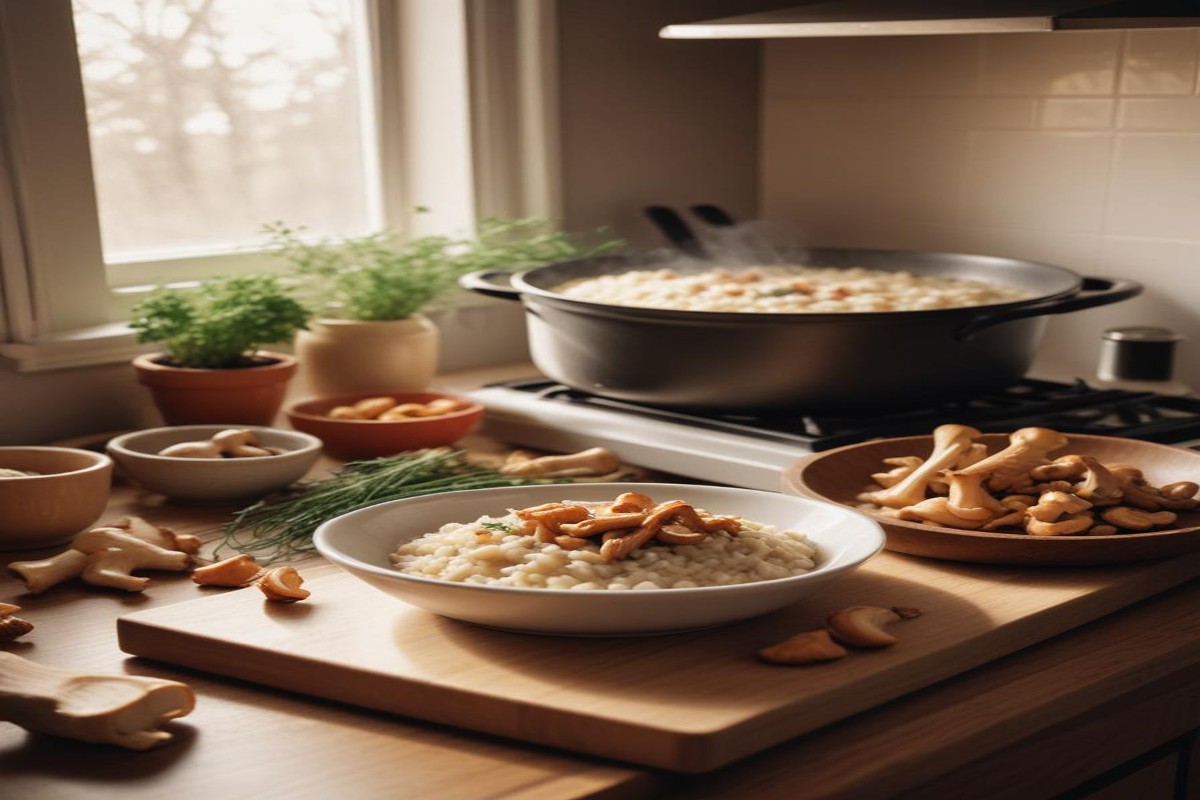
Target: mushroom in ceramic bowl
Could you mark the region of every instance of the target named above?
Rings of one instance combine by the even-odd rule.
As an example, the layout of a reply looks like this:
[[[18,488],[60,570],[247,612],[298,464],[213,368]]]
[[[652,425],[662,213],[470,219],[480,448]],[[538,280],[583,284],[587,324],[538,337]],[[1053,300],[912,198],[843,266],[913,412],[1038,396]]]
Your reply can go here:
[[[286,487],[303,477],[321,455],[322,443],[317,437],[305,433],[265,427],[238,427],[230,425],[191,425],[149,429],[120,435],[108,442],[107,450],[121,471],[145,489],[182,501],[203,502],[235,501],[255,498]]]
[[[350,573],[388,595],[448,617],[500,629],[559,635],[644,635],[712,627],[768,613],[820,592],[879,552],[884,542],[880,525],[854,510],[797,497],[732,487],[630,483],[579,483],[494,488],[424,496],[380,504],[338,517],[320,526],[313,539],[320,553]],[[545,541],[540,533],[517,530],[509,509],[538,514],[537,509],[549,505],[589,507],[602,530],[589,531],[558,519],[559,530],[570,535]],[[711,533],[709,545],[686,541],[706,539],[682,530],[670,531],[678,543],[642,541],[624,546],[650,523],[696,527],[695,518],[745,521],[745,530]],[[620,520],[638,527],[604,543],[607,510],[630,493],[652,499],[638,520]],[[573,541],[596,534],[590,545]]]

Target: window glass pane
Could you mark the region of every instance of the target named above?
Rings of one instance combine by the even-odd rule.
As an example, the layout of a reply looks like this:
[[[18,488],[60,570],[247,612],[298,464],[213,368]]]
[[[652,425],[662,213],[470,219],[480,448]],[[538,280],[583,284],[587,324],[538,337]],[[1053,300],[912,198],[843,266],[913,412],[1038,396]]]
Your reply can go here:
[[[75,20],[83,75],[105,254],[109,262],[191,252],[229,250],[262,243],[261,225],[276,220],[309,227],[314,233],[351,233],[367,230],[377,221],[373,169],[373,127],[370,121],[364,35],[357,0],[74,0]]]

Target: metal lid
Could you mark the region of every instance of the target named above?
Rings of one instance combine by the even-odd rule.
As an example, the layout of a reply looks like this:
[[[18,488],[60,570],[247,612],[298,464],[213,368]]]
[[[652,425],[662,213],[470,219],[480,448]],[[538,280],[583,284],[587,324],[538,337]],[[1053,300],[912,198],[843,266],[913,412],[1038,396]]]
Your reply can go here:
[[[1112,341],[1144,342],[1151,343],[1166,343],[1183,341],[1185,337],[1166,328],[1149,326],[1133,326],[1108,329],[1104,331],[1103,338]]]

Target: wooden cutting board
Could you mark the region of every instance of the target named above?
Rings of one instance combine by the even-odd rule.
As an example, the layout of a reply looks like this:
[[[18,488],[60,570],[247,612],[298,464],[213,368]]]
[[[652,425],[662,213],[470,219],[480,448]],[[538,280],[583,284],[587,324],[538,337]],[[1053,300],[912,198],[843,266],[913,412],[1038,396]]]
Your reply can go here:
[[[833,587],[826,595],[764,617],[710,631],[641,638],[561,638],[494,631],[442,618],[384,595],[330,565],[303,570],[312,599],[295,605],[268,604],[257,590],[215,590],[200,599],[126,615],[117,622],[121,649],[131,654],[374,709],[545,745],[679,771],[698,772],[712,769],[964,671],[1084,623],[1200,574],[1200,554],[1121,567],[1022,569],[949,563],[883,553]],[[916,606],[925,615],[893,626],[901,643],[883,650],[856,651],[840,661],[805,667],[776,667],[756,661],[755,650],[797,632],[819,627],[828,612],[853,604]]]

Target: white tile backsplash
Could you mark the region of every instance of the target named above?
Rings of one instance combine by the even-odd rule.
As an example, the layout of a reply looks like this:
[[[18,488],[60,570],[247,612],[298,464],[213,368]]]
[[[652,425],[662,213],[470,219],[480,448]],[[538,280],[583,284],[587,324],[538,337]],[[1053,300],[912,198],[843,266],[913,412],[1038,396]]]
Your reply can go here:
[[[1010,34],[981,36],[982,50],[981,93],[987,95],[1013,94],[1039,96],[1083,95],[1111,95],[1116,84],[1122,44],[1122,33],[1095,32]]]
[[[1200,237],[1200,132],[1192,134],[1156,133],[1131,133],[1118,136],[1112,174],[1110,204],[1107,228],[1113,235],[1167,238],[1193,240]]]
[[[1200,31],[1190,29],[1132,31],[1128,33],[1120,84],[1120,93],[1124,95],[1190,95],[1195,91],[1197,74],[1197,54]]]
[[[1126,131],[1185,132],[1200,131],[1200,97],[1187,97],[1185,98],[1128,98],[1118,101],[1117,124],[1119,128]]]
[[[1103,130],[1113,127],[1116,105],[1116,100],[1109,98],[1100,99],[1055,97],[1042,99],[1039,104],[1039,127],[1052,130]]]
[[[1103,329],[1117,325],[1164,324],[1189,337],[1179,349],[1178,373],[1188,384],[1200,385],[1200,248],[1200,30],[1145,31],[768,41],[764,49],[762,216],[801,228],[809,244],[974,252],[1057,264],[1087,275],[1133,279],[1145,284],[1145,294],[1131,301],[1051,318],[1035,370],[1093,376]]]
[[[980,131],[975,134],[963,183],[960,221],[971,226],[1075,232],[1100,232],[1103,224],[1107,166],[1110,160],[1111,137],[1106,134],[1010,131]]]
[[[977,94],[979,83],[979,36],[939,36],[934,37],[859,37],[806,39],[804,47],[775,48],[771,56],[774,63],[765,73],[764,97],[821,97],[955,95]]]

